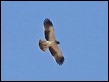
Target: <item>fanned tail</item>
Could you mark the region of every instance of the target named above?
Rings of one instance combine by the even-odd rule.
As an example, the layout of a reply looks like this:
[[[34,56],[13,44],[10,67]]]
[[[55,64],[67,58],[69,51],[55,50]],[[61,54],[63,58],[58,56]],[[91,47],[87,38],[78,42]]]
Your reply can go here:
[[[39,46],[41,50],[45,52],[48,47],[47,42],[48,41],[42,40],[40,38],[39,42]]]

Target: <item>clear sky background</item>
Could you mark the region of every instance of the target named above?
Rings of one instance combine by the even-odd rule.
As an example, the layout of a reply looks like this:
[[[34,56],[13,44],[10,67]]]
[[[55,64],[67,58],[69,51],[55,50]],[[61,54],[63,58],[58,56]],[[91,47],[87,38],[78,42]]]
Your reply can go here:
[[[40,80],[93,80],[108,80],[108,2],[99,1],[99,2],[93,1],[95,2],[76,2],[74,1],[70,2],[64,1],[66,2],[58,2],[54,1],[50,2],[46,1],[47,2],[38,2],[40,1],[34,2],[28,2],[24,1],[20,2],[16,1],[14,2],[2,1],[1,4],[1,80],[18,80],[16,81],[23,80],[33,80],[31,81]],[[48,50],[45,53],[40,50],[38,44],[38,40],[40,39],[44,39],[43,28],[43,22],[45,18],[50,18],[50,19],[53,23],[55,31],[56,38],[60,41],[60,43],[59,47],[62,52],[65,59],[63,65],[59,65],[56,63]]]

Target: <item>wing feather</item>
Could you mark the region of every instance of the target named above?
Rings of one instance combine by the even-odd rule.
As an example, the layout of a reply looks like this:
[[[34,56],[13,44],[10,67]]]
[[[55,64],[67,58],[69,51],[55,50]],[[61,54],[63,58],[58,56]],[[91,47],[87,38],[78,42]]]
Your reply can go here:
[[[44,22],[44,26],[45,30],[44,33],[45,35],[45,39],[49,41],[54,40],[55,40],[54,31],[53,24],[52,23],[49,19],[45,19]]]
[[[49,29],[44,31],[45,37],[45,39],[49,41],[56,40],[55,37],[54,32],[54,28],[51,26],[49,26]]]
[[[60,50],[59,49],[57,44],[56,43],[55,41],[51,47],[49,47],[49,50],[54,58],[55,58],[56,62],[61,65],[62,63],[63,65],[64,59],[64,58]]]
[[[44,31],[45,37],[46,38],[44,39],[49,40],[50,31],[46,30]]]

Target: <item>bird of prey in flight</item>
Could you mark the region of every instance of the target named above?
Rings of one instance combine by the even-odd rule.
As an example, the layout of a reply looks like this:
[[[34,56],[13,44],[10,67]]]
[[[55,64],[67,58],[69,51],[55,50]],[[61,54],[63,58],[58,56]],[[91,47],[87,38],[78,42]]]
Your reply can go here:
[[[61,51],[60,50],[58,46],[59,43],[60,45],[60,42],[56,40],[54,32],[54,30],[52,22],[51,23],[50,19],[46,18],[43,23],[44,24],[44,28],[45,40],[40,39],[39,42],[39,46],[41,50],[45,52],[47,48],[48,48],[51,54],[54,58],[57,63],[57,64],[62,65],[64,61],[64,58]]]

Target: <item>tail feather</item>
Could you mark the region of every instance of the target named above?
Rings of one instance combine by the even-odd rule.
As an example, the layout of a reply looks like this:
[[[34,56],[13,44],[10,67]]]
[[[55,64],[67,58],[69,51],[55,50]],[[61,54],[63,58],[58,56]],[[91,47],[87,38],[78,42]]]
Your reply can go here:
[[[45,52],[48,47],[48,46],[46,42],[48,41],[43,40],[39,40],[39,46],[41,50]]]

